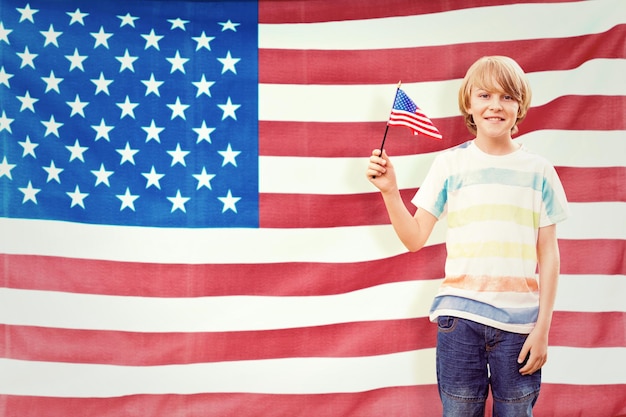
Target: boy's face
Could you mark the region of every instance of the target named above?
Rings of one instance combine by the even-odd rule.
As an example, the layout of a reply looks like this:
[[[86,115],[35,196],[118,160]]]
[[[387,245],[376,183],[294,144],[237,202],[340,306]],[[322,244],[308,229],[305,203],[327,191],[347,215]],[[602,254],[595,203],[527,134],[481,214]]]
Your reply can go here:
[[[472,86],[470,98],[470,108],[466,110],[471,114],[476,125],[477,136],[487,137],[495,139],[506,138],[511,139],[511,131],[516,122],[519,108],[519,103],[511,96],[504,92],[497,86],[492,90],[488,90]]]

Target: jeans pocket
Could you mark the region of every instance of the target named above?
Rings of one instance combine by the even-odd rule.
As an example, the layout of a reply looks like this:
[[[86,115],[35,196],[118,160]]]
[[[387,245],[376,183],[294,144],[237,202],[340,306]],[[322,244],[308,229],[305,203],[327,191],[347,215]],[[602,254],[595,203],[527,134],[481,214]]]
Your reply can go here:
[[[456,326],[458,320],[456,317],[448,316],[439,316],[437,321],[438,325],[438,331],[441,332],[452,332]]]

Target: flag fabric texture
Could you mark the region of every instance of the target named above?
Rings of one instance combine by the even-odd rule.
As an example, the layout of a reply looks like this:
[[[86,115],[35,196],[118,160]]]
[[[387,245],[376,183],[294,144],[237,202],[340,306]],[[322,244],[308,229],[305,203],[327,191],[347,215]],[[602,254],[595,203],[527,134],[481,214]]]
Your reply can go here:
[[[404,126],[412,130],[414,135],[422,134],[433,139],[441,139],[442,137],[439,131],[430,119],[426,115],[402,89],[398,88],[388,123],[389,125]]]
[[[153,1],[1,0],[0,7],[0,411],[4,417],[129,416],[182,416],[431,417],[441,414],[435,375],[436,326],[428,321],[428,310],[443,276],[445,222],[440,222],[422,251],[408,254],[392,230],[381,198],[365,176],[367,160],[389,118],[389,93],[401,78],[403,93],[417,99],[446,140],[407,141],[405,129],[389,129],[386,149],[394,162],[403,199],[409,204],[437,153],[471,139],[457,107],[457,92],[466,69],[483,55],[509,55],[526,70],[533,92],[531,107],[515,140],[554,163],[570,202],[572,217],[558,227],[562,269],[536,415],[614,417],[626,414],[626,163],[626,9],[622,0],[552,1],[473,0],[464,2],[367,1]]]

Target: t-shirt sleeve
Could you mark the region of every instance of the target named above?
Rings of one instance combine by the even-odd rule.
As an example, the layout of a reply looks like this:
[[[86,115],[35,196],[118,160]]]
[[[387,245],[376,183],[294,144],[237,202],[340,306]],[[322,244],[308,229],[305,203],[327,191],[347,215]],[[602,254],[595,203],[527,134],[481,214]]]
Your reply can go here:
[[[447,204],[447,180],[446,165],[442,155],[438,155],[435,159],[424,180],[417,192],[411,201],[416,207],[423,209],[427,211],[439,219],[446,212]]]
[[[542,227],[547,226],[561,222],[565,220],[569,217],[569,208],[565,192],[559,177],[553,166],[549,165],[545,170],[542,187],[542,208],[539,226]]]

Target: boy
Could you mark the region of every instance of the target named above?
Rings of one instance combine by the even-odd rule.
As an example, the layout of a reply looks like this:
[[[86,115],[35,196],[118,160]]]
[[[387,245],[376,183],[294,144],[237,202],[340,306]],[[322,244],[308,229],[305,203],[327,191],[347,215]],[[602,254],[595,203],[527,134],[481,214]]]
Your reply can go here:
[[[400,197],[393,165],[385,152],[373,150],[366,176],[381,192],[395,232],[410,251],[416,251],[423,247],[437,220],[445,214],[449,220],[446,241],[447,255],[444,280],[431,307],[430,320],[438,323],[436,370],[444,417],[484,416],[489,387],[492,391],[494,417],[530,416],[539,393],[542,367],[547,359],[548,337],[556,291],[560,260],[555,225],[568,217],[567,201],[560,181],[552,165],[543,158],[529,152],[511,138],[530,107],[531,91],[525,74],[515,61],[505,56],[482,57],[469,68],[459,91],[459,106],[468,128],[476,138],[437,155],[427,176],[412,202],[418,209],[413,217]]]

